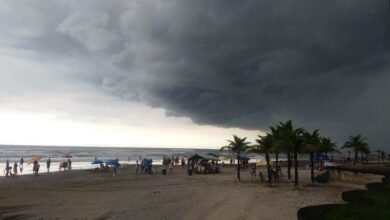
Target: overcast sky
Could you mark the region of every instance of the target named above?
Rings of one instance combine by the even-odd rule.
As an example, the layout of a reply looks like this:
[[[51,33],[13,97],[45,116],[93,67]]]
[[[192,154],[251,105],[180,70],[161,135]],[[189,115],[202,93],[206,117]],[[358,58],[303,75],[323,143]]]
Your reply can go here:
[[[28,1],[2,0],[0,4],[0,103],[0,142],[6,144],[28,144],[163,147],[221,147],[232,134],[248,136],[250,141],[276,123],[290,119],[297,125],[310,129],[320,129],[323,135],[331,137],[341,144],[351,135],[363,134],[373,149],[390,149],[387,138],[390,127],[390,58],[389,54],[390,36],[389,6],[386,0],[330,0],[326,1],[306,0],[192,0],[66,1],[34,0]]]

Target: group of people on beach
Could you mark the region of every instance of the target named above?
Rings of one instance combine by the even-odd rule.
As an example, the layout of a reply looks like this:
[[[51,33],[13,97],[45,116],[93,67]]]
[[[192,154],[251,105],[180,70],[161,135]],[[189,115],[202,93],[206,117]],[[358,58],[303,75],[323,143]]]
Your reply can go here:
[[[10,166],[10,163],[8,159],[6,161],[6,166],[4,170],[4,174],[6,177],[11,176],[17,176],[18,174],[18,167],[21,174],[23,171],[23,167],[24,161],[23,157],[21,157],[20,162],[20,164],[19,164],[15,161],[13,165],[14,166]]]
[[[6,177],[13,176],[17,176],[19,172],[20,173],[23,173],[23,169],[25,162],[23,157],[21,157],[19,165],[15,160],[14,165],[10,166],[10,163],[8,159],[6,161],[6,165],[4,170],[4,174]],[[41,158],[33,158],[27,163],[32,163],[33,165],[33,169],[32,167],[33,174],[38,175],[40,170],[40,166],[39,159]],[[66,166],[65,167],[61,167],[61,161],[59,169],[64,168],[65,170],[65,168],[69,170],[71,169],[71,165],[72,163],[70,159],[69,158],[66,162]],[[49,158],[46,160],[46,164],[47,172],[50,172],[51,162],[52,164],[51,158]]]

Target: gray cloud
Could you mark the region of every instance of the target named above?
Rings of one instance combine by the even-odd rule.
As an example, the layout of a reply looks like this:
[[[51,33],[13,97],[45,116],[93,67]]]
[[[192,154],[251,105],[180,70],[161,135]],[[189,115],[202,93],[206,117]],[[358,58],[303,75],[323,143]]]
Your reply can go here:
[[[387,95],[390,91],[389,52],[385,45],[389,35],[389,21],[388,4],[384,1],[346,0],[316,1],[311,0],[233,1],[198,1],[172,0],[168,1],[137,0],[114,3],[88,2],[88,6],[75,4],[66,8],[66,13],[39,15],[52,21],[32,37],[23,35],[21,42],[29,42],[28,46],[36,50],[48,50],[59,57],[80,56],[87,62],[103,67],[106,72],[86,77],[112,94],[166,109],[170,116],[189,116],[195,123],[252,129],[264,129],[280,121],[291,119],[311,129],[320,128],[323,133],[343,142],[349,134],[363,133],[375,147],[386,147],[386,132],[390,127],[390,118],[386,113],[390,112]],[[50,39],[50,48],[37,42],[41,39]],[[55,11],[62,4],[49,6]],[[51,45],[67,45],[65,49]]]

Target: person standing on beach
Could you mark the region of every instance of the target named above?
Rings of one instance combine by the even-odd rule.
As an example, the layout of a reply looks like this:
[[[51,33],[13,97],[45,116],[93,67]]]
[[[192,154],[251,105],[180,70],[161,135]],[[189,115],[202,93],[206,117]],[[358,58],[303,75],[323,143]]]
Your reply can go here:
[[[39,172],[40,165],[36,159],[33,163],[33,173],[37,176]]]
[[[24,172],[23,171],[24,158],[22,157],[21,156],[19,168],[20,168],[20,173]]]
[[[67,165],[68,170],[71,170],[72,166],[72,161],[69,159],[68,158]]]
[[[139,163],[137,159],[136,164],[136,174],[138,174],[139,167]]]
[[[47,166],[47,172],[50,172],[51,159],[49,157],[47,161],[46,160]]]
[[[7,158],[6,163],[6,169],[5,167],[6,173],[6,177],[10,176],[9,175],[9,161]]]

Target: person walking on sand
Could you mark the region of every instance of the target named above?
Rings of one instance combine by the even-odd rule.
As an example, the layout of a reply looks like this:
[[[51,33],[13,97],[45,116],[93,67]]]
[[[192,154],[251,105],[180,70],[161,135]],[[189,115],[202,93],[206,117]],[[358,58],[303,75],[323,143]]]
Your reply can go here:
[[[251,173],[250,171],[251,175],[251,181],[256,180],[256,164],[252,164],[251,169]]]
[[[16,176],[17,176],[18,172],[18,165],[16,161],[13,166],[13,175]]]
[[[170,174],[171,173],[173,173],[173,161],[171,161],[168,166]]]
[[[50,172],[51,159],[49,157],[47,161],[46,160],[47,168],[47,172]]]

